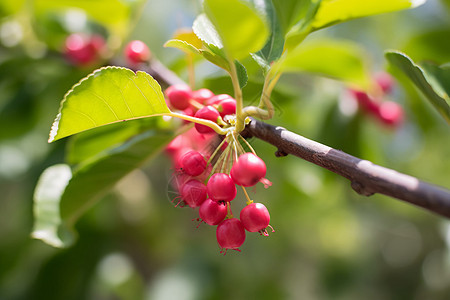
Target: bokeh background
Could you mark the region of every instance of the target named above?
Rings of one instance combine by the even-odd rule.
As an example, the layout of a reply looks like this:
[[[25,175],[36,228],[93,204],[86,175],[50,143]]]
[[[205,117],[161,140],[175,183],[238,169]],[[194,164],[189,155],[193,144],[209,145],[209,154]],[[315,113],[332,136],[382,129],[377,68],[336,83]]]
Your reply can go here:
[[[441,217],[384,196],[363,197],[356,194],[345,179],[295,157],[275,158],[275,147],[258,140],[250,140],[253,146],[266,163],[273,186],[266,190],[261,186],[251,191],[252,198],[268,206],[274,231],[269,238],[249,233],[240,253],[231,250],[225,257],[219,254],[214,228],[204,225],[196,229],[196,212],[189,208],[174,208],[168,197],[169,183],[172,177],[170,160],[162,153],[139,170],[131,173],[77,222],[78,242],[69,249],[56,249],[30,237],[33,224],[32,200],[34,188],[41,172],[50,165],[63,162],[69,139],[47,144],[48,132],[65,92],[75,83],[95,69],[111,61],[123,63],[122,47],[128,40],[140,39],[148,44],[154,56],[187,81],[185,58],[180,51],[161,46],[180,28],[190,26],[202,7],[198,1],[174,0],[145,2],[136,0],[54,1],[45,0],[25,1],[1,0],[0,8],[0,299],[318,299],[450,299],[450,222]],[[307,137],[357,156],[450,189],[450,142],[448,125],[407,81],[398,75],[394,92],[387,97],[403,105],[406,121],[399,128],[389,128],[372,118],[346,106],[348,96],[345,85],[336,81],[306,74],[282,76],[275,93],[276,116],[270,123],[280,125]],[[382,53],[387,49],[400,49],[417,61],[430,60],[439,64],[450,62],[450,1],[431,0],[417,9],[351,21],[313,34],[311,38],[324,36],[355,41],[365,49],[374,73],[389,69]],[[98,33],[106,38],[111,53],[107,60],[83,67],[73,66],[62,54],[64,39],[72,32]],[[231,85],[224,73],[206,62],[198,61],[196,66],[197,88],[206,87],[217,93],[231,92]],[[250,85],[244,90],[246,103],[256,103],[256,87],[262,81],[257,67],[251,60],[244,62],[250,74]]]

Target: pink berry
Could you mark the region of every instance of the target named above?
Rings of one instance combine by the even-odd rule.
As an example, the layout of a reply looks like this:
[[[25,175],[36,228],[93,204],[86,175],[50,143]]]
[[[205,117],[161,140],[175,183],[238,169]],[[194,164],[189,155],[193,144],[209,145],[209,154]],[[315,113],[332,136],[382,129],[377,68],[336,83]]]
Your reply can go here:
[[[373,100],[366,92],[357,90],[351,90],[351,92],[356,99],[360,108],[365,112],[372,114],[377,115],[379,110],[379,106],[378,103]]]
[[[207,196],[207,189],[205,185],[201,182],[195,179],[192,179],[188,181],[181,187],[181,198],[192,208],[198,207],[199,206],[206,200]]]
[[[235,99],[231,98],[229,98],[222,100],[218,105],[218,110],[222,118],[227,115],[235,114],[236,112],[236,103]]]
[[[147,45],[143,42],[139,40],[133,40],[128,43],[124,50],[126,59],[127,59],[130,64],[137,64],[148,61],[150,58],[151,53]]]
[[[251,203],[241,210],[240,215],[240,219],[245,229],[250,232],[256,232],[265,230],[265,228],[269,226],[270,218],[269,213],[267,209],[263,204],[259,203]]]
[[[206,104],[209,105],[217,105],[222,101],[228,99],[232,99],[234,100],[230,95],[226,94],[219,94],[214,96],[209,99],[208,100]]]
[[[207,163],[202,154],[201,154],[197,151],[190,151],[186,153],[180,158],[180,164],[183,171],[187,174],[193,176],[197,176],[201,174],[205,171],[206,166],[206,162]]]
[[[378,115],[382,122],[388,125],[395,126],[397,126],[401,124],[403,120],[403,109],[398,103],[391,101],[386,101],[381,103],[379,111],[379,115]]]
[[[196,100],[198,102],[202,104],[205,104],[210,98],[214,96],[214,94],[211,90],[204,88],[192,92],[192,98]]]
[[[219,112],[214,107],[210,106],[205,106],[196,112],[195,117],[212,121],[216,123],[218,119],[220,116]],[[210,134],[215,132],[213,129],[208,126],[196,123],[195,122],[195,127],[198,132],[204,134]]]
[[[227,219],[221,222],[218,226],[216,230],[216,234],[217,240],[219,244],[222,249],[230,249],[237,250],[244,243],[245,239],[245,230],[240,220],[235,218],[230,218],[232,219]]]
[[[189,107],[190,103],[189,102],[192,96],[192,92],[189,86],[185,85],[173,85],[168,88],[165,91],[171,105],[176,109],[183,110]]]
[[[206,223],[210,225],[216,225],[220,223],[226,217],[227,213],[227,206],[222,202],[217,202],[210,199],[206,199],[201,205],[199,209],[199,215],[202,220]]]
[[[87,65],[93,63],[98,58],[100,53],[103,49],[105,45],[105,42],[102,36],[97,35],[93,35],[92,37],[77,33],[75,33],[68,36],[65,42],[65,48],[64,50],[67,57],[73,64],[78,65]]]
[[[379,86],[383,92],[383,93],[387,94],[391,92],[393,88],[394,84],[394,80],[392,79],[391,75],[385,72],[381,72],[377,74],[376,74],[374,78],[375,81]]]
[[[235,198],[237,191],[236,187],[233,181],[229,175],[224,173],[214,173],[210,178],[207,184],[207,188],[208,194],[211,199],[215,201],[231,201]]]
[[[237,161],[232,166],[230,174],[235,184],[240,185],[246,187],[252,186],[259,182],[266,174],[266,166],[263,160],[257,156],[252,153],[246,153],[238,157]]]

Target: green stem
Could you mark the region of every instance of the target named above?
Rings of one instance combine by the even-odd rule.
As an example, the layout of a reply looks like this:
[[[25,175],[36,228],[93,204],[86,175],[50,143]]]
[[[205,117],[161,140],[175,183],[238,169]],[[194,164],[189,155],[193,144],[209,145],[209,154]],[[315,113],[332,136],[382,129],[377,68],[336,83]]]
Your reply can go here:
[[[229,59],[230,69],[230,74],[234,91],[234,94],[236,102],[236,121],[235,130],[238,134],[239,133],[244,130],[245,126],[245,116],[243,113],[243,105],[242,92],[239,83],[236,67],[233,60]]]
[[[168,116],[175,117],[189,121],[207,126],[211,128],[217,133],[223,135],[230,131],[222,128],[217,124],[211,121],[194,117],[182,114],[180,113],[170,112],[168,113],[164,113],[155,115],[155,116],[159,115],[160,116]]]

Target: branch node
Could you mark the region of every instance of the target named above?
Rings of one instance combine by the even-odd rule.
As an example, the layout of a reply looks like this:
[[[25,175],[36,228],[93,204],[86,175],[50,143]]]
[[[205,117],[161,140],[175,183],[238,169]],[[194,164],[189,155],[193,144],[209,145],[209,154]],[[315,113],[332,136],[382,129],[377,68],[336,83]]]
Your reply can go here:
[[[275,152],[275,156],[278,157],[283,157],[288,155],[289,154],[284,151],[280,149],[279,149]]]
[[[374,194],[375,193],[369,190],[361,183],[357,181],[352,181],[351,184],[352,189],[359,194],[365,196],[370,196]]]

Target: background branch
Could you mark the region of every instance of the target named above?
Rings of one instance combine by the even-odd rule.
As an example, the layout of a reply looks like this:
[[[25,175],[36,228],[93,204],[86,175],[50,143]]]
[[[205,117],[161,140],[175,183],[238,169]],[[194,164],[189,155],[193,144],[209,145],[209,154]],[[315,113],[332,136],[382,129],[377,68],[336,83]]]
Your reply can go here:
[[[365,196],[369,196],[375,193],[383,194],[418,206],[445,217],[450,218],[450,191],[444,188],[421,181],[414,177],[374,164],[368,160],[363,160],[301,136],[281,127],[268,124],[255,119],[254,118],[242,133],[243,137],[255,137],[265,141],[277,147],[276,156],[285,156],[289,154],[299,157],[351,180],[351,187],[358,193]],[[163,87],[184,82],[176,74],[169,70],[155,58],[144,70],[154,77]]]

